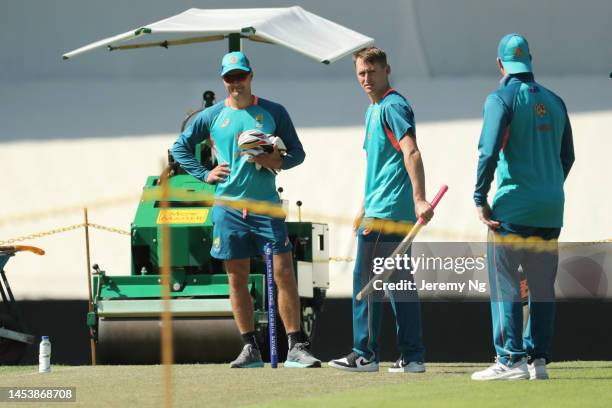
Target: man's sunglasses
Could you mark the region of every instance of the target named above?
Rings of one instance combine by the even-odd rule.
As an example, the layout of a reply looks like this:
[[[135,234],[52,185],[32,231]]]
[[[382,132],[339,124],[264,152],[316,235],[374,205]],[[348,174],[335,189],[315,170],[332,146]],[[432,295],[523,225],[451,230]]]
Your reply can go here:
[[[231,74],[227,74],[223,76],[223,80],[227,83],[241,82],[245,80],[249,76],[250,72],[240,72],[242,73]]]

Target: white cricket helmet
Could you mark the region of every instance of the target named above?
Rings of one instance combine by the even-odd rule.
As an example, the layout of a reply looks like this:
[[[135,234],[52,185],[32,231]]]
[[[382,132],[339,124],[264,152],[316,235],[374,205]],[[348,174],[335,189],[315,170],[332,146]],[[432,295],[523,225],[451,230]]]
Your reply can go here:
[[[253,155],[257,155],[264,152],[269,153],[273,151],[274,142],[271,139],[272,135],[267,134],[255,129],[250,129],[252,130],[247,130],[241,133],[238,139],[238,144],[240,149],[244,151]]]

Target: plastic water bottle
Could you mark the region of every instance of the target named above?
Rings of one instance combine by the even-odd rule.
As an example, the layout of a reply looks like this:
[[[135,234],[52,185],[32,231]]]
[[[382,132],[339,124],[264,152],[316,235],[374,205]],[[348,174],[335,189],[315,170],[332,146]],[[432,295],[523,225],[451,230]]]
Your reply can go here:
[[[42,340],[39,346],[39,373],[46,373],[51,372],[51,343],[48,336],[42,336]]]

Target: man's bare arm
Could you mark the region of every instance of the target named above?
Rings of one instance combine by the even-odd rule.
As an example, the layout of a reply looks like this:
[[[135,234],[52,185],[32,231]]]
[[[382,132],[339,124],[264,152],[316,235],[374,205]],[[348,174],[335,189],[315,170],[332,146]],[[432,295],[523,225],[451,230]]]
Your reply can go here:
[[[417,145],[416,138],[410,130],[399,142],[400,148],[403,154],[404,165],[409,175],[412,184],[414,205],[417,218],[423,218],[424,222],[429,222],[433,216],[433,210],[431,206],[426,200],[425,181],[424,168],[420,152]]]

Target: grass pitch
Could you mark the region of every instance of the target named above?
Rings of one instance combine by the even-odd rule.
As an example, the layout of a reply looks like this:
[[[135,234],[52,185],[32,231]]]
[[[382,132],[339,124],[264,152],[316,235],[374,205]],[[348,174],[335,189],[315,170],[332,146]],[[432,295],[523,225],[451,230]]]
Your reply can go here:
[[[407,406],[460,407],[499,407],[523,405],[527,406],[582,407],[612,407],[612,362],[565,362],[550,364],[549,369],[550,381],[477,382],[470,380],[470,373],[487,365],[485,364],[450,363],[428,364],[426,374],[399,374],[386,372],[387,364],[382,364],[379,373],[348,373],[325,367],[321,369],[269,369],[231,370],[225,365],[178,365],[173,367],[174,407],[215,407],[254,406],[277,407],[352,407],[363,406],[380,407]],[[54,366],[51,374],[37,374],[37,366],[0,367],[0,387],[32,387],[75,386],[77,390],[77,403],[46,403],[51,407],[65,406],[74,407],[146,407],[162,405],[163,387],[161,366]],[[13,406],[45,406],[44,404],[18,403]],[[6,403],[0,403],[0,407],[11,406]]]

